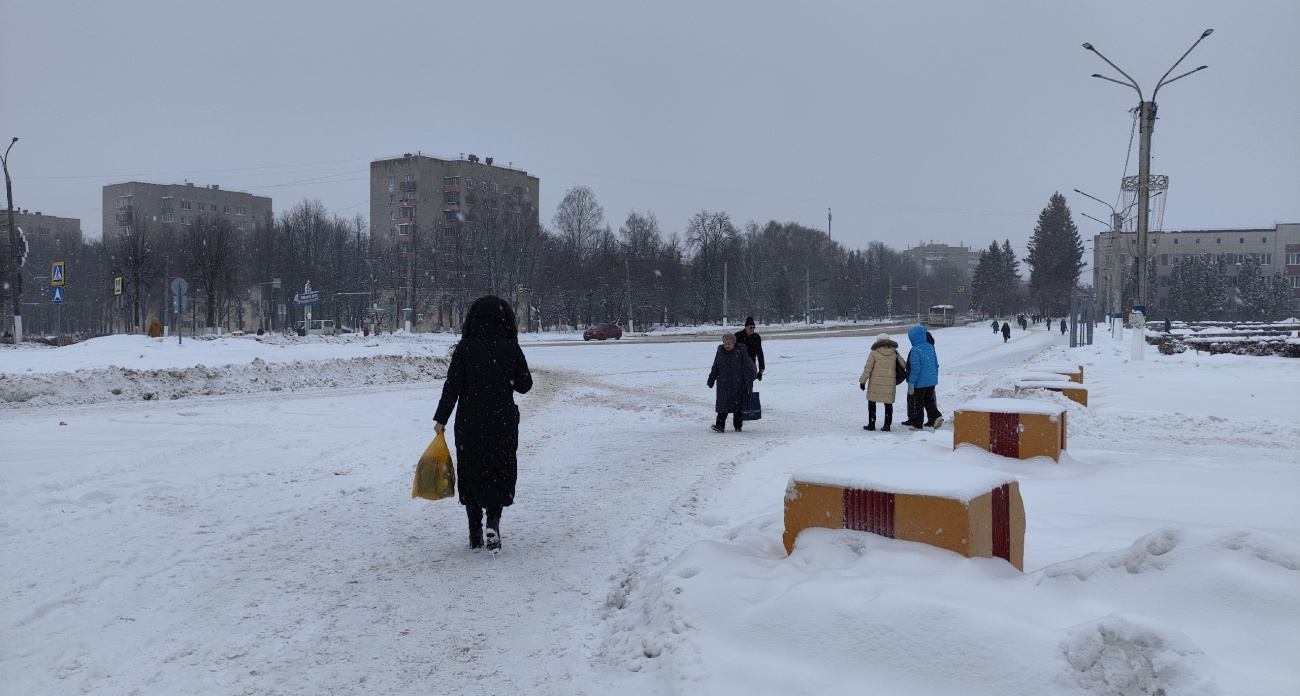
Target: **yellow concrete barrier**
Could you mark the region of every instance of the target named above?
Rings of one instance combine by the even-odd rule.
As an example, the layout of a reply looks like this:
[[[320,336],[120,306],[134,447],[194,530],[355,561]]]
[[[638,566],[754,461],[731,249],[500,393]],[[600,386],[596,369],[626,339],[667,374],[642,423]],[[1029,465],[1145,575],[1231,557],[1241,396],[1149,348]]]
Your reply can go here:
[[[930,544],[970,557],[1002,558],[1023,571],[1025,514],[1016,479],[1006,473],[963,464],[931,460],[877,458],[867,461],[849,461],[820,464],[797,471],[791,477],[785,497],[785,530],[783,542],[790,553],[800,532],[811,527],[865,531],[896,539]]]
[[[1071,400],[1086,406],[1088,405],[1088,389],[1080,384],[1055,381],[1020,380],[1015,382],[1014,387],[1017,393],[1034,389],[1041,389],[1059,392]]]
[[[963,444],[969,444],[999,455],[1021,459],[1043,456],[1059,461],[1060,453],[1066,449],[1066,409],[1052,402],[1002,398],[989,398],[968,402],[954,409],[954,449]],[[1072,383],[1066,381],[1053,383],[1063,385]]]
[[[1084,383],[1084,366],[1080,364],[1066,363],[1043,363],[1027,366],[1025,370],[1033,372],[1044,372],[1068,375],[1071,381],[1081,384]]]

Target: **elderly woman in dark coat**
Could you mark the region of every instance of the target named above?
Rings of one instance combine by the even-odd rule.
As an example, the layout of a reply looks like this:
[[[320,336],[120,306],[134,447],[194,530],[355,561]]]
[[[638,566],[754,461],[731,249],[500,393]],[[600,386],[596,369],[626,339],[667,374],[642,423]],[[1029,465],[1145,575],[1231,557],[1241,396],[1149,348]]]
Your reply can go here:
[[[442,433],[454,407],[457,413],[454,427],[460,502],[467,508],[471,548],[476,550],[484,546],[483,516],[486,508],[487,521],[486,546],[494,553],[501,548],[500,523],[502,508],[513,503],[516,485],[519,411],[513,400],[513,392],[527,393],[532,385],[532,379],[524,356],[518,344],[514,313],[507,301],[494,296],[484,296],[472,303],[462,327],[462,338],[455,348],[434,420],[436,432]]]
[[[717,413],[716,423],[711,428],[716,432],[724,432],[727,413],[733,414],[733,424],[736,431],[742,431],[742,414],[756,374],[755,365],[745,348],[737,347],[735,334],[725,333],[722,338],[723,344],[717,348],[714,361],[707,383],[710,388],[717,384],[715,409]]]

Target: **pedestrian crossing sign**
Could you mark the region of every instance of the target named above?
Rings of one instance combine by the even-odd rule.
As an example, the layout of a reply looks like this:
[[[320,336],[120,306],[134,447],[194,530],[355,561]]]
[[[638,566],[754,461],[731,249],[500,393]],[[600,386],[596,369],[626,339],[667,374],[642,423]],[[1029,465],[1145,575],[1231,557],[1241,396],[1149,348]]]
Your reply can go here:
[[[63,304],[62,287],[56,286],[53,290],[52,304]]]
[[[114,278],[114,295],[117,296],[121,295],[123,291],[123,280],[121,276],[119,276]]]
[[[52,262],[50,279],[51,279],[51,286],[63,286],[65,277],[65,262],[61,261]]]

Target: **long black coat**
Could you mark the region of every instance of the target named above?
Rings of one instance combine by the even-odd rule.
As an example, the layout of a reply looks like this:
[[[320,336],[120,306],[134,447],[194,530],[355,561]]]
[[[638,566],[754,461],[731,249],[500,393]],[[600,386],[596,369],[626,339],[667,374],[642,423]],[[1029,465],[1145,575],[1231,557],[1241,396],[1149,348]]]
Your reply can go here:
[[[482,322],[473,328],[472,335],[461,340],[454,351],[435,418],[437,422],[445,424],[455,407],[456,417],[454,427],[459,498],[461,504],[487,508],[508,506],[513,503],[517,478],[517,460],[519,413],[511,392],[526,393],[531,389],[532,379],[524,356],[516,340],[499,326]]]
[[[755,367],[744,346],[737,346],[729,351],[721,344],[717,349],[714,362],[708,380],[708,387],[714,387],[716,382],[716,399],[715,410],[719,413],[735,413],[743,410],[755,377]]]

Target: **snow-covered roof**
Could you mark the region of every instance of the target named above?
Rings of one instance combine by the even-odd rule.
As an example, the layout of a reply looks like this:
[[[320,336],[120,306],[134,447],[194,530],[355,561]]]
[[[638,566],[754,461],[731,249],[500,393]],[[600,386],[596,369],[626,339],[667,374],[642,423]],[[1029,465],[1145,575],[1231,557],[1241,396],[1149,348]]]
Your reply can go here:
[[[916,459],[898,456],[883,456],[866,459],[842,460],[814,465],[794,472],[791,477],[791,487],[797,483],[877,491],[898,494],[917,495],[955,499],[965,503],[1007,483],[1015,482],[1016,478],[1006,473],[976,466],[936,460]]]
[[[970,401],[962,404],[954,409],[955,412],[968,411],[974,411],[990,413],[1021,413],[1041,415],[1057,415],[1065,411],[1064,407],[1050,402],[1034,400],[1007,398],[985,398]]]

